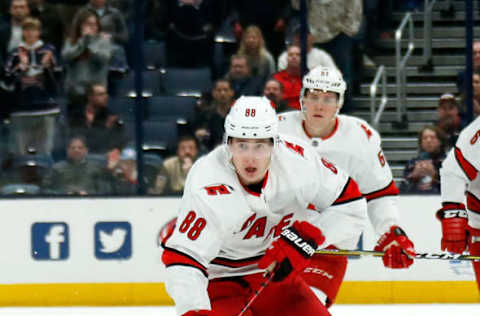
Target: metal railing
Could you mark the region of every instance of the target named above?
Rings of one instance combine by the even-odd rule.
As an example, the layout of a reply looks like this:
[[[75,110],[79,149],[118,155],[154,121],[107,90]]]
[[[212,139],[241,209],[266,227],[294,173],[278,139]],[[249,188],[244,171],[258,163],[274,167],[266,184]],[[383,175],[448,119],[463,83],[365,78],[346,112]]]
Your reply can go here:
[[[423,59],[424,65],[422,69],[425,70],[433,70],[432,51],[432,15],[433,7],[437,0],[425,0],[424,9],[424,38]]]
[[[413,41],[414,39],[414,29],[413,20],[410,12],[407,12],[399,27],[395,32],[396,60],[396,94],[397,100],[396,104],[397,110],[397,124],[407,124],[406,105],[406,68],[407,62],[413,51],[415,46]],[[405,55],[401,56],[402,46],[402,36],[404,29],[408,24],[408,30],[409,36],[407,50]]]
[[[378,129],[379,122],[382,114],[388,101],[387,90],[387,82],[386,69],[384,65],[381,65],[377,71],[374,79],[370,86],[370,122],[375,129]],[[377,102],[377,93],[379,84],[381,78],[381,87],[382,91],[380,103],[377,111],[375,110]]]

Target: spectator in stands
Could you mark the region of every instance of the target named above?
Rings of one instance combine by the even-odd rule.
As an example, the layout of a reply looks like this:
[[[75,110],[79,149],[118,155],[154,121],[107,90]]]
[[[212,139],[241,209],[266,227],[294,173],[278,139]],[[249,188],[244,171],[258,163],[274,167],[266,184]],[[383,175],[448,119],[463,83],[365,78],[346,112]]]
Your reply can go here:
[[[224,127],[224,120],[229,111],[230,107],[234,101],[234,92],[230,84],[230,81],[223,79],[219,79],[214,84],[211,95],[212,99],[204,98],[197,109],[196,118],[194,125],[195,136],[199,142],[200,148],[199,148],[202,153],[208,152],[221,143],[223,139]]]
[[[91,152],[98,153],[105,153],[113,141],[118,149],[126,142],[123,132],[123,126],[119,119],[119,115],[113,114],[109,111],[108,104],[109,97],[106,87],[103,83],[93,83],[87,87],[87,102],[80,112],[74,116],[70,116],[70,124],[73,134],[80,134],[85,136]]]
[[[283,86],[281,82],[272,78],[266,81],[263,92],[264,97],[265,96],[272,101],[275,106],[276,112],[279,113],[287,111],[293,109],[288,106],[288,102],[283,99]]]
[[[44,193],[76,195],[86,195],[99,194],[103,193],[101,187],[101,168],[102,166],[87,159],[88,151],[86,140],[83,136],[74,136],[70,138],[67,149],[67,158],[66,160],[55,163],[49,173],[44,177],[42,187]]]
[[[318,66],[321,66],[333,68],[337,68],[334,61],[330,55],[325,51],[321,49],[314,47],[314,38],[310,31],[308,31],[307,36],[306,48],[307,52],[307,68],[312,69]],[[287,66],[287,51],[285,51],[278,57],[278,71],[284,70]],[[298,27],[294,32],[292,38],[291,43],[295,45],[300,46],[300,28]]]
[[[66,65],[65,90],[69,100],[68,110],[73,112],[78,111],[78,107],[85,103],[86,93],[86,89],[89,84],[96,82],[107,85],[107,79],[113,48],[110,37],[102,32],[98,15],[90,10],[81,10],[75,15],[70,35],[66,40],[62,52],[63,59]]]
[[[473,102],[473,115],[474,119],[478,117],[480,114],[480,102],[476,99],[474,99]]]
[[[460,114],[459,105],[453,95],[449,93],[445,93],[440,97],[437,109],[439,119],[436,125],[446,134],[446,138],[447,140],[446,145],[447,149],[452,148],[455,144],[459,134],[462,129],[464,124],[461,119]]]
[[[131,195],[137,193],[138,176],[137,163],[137,157],[136,150],[131,147],[126,147],[120,152],[116,147],[107,153],[107,164],[105,177],[110,184],[111,194],[122,195]],[[147,192],[150,192],[156,181],[156,174],[149,173],[150,169],[144,169],[144,181],[147,188]]]
[[[473,97],[474,107],[473,109],[475,113],[475,102],[478,104],[480,100],[480,69],[478,69],[473,72],[472,80],[473,88]],[[466,91],[465,91],[460,94],[461,105],[460,110],[460,115],[465,122],[467,115],[466,95]]]
[[[61,19],[63,24],[64,36],[68,37],[71,32],[73,24],[72,23],[76,14],[81,7],[87,4],[89,0],[46,0],[51,3],[55,3],[56,5],[59,16]]]
[[[4,21],[0,27],[0,51],[2,59],[5,60],[8,53],[18,47],[22,40],[22,28],[21,26],[24,19],[30,16],[30,11],[27,0],[11,0],[10,5],[9,14],[10,12],[10,19]]]
[[[12,152],[16,154],[27,154],[28,148],[33,148],[37,154],[50,155],[53,148],[56,116],[61,112],[54,99],[56,84],[53,69],[57,64],[54,47],[40,40],[42,26],[38,19],[29,17],[23,20],[21,27],[23,36],[23,40],[18,47],[9,54],[5,68],[5,77],[4,82],[13,90],[13,104],[11,112],[11,123],[10,127],[12,136],[11,147]]]
[[[187,67],[210,66],[212,62],[214,38],[215,33],[225,16],[225,2],[220,0],[166,0],[166,16],[168,28],[166,41],[167,47],[167,61],[169,66]]]
[[[32,17],[34,17],[40,20],[42,24],[42,39],[44,42],[52,44],[56,49],[61,49],[63,44],[64,36],[64,28],[63,23],[57,9],[55,5],[50,3],[45,0],[29,0],[30,8]]]
[[[479,71],[480,69],[480,40],[475,40],[473,43],[473,49],[472,47],[473,53],[473,71]],[[457,90],[460,94],[465,92],[464,81],[465,83],[465,70],[463,70],[458,73],[457,78]]]
[[[334,59],[336,64],[342,73],[348,87],[353,87],[357,78],[354,69],[353,57],[354,43],[354,37],[359,30],[362,20],[363,0],[337,0],[333,1],[307,1],[308,17],[312,33],[315,38],[317,46],[327,51]],[[352,110],[350,96],[347,94],[341,111],[347,112]],[[292,7],[298,10],[300,6],[300,0],[292,0]]]
[[[230,69],[224,78],[230,81],[231,86],[235,92],[235,99],[243,95],[261,95],[263,86],[263,79],[257,76],[253,76],[246,57],[242,55],[235,54],[231,56],[230,61]]]
[[[290,0],[236,0],[231,1],[233,10],[233,23],[234,33],[238,41],[239,41],[245,28],[250,25],[257,25],[261,30],[265,38],[266,45],[270,52],[276,57],[278,56],[284,47],[285,32],[290,16],[291,7]]]
[[[440,178],[439,169],[446,156],[445,145],[445,138],[443,133],[437,126],[427,126],[420,131],[418,136],[419,152],[417,157],[410,160],[407,164],[404,170],[404,175],[405,181],[401,187],[401,191],[405,193],[440,193]]]
[[[288,102],[289,107],[299,110],[300,108],[299,97],[302,84],[301,69],[301,54],[300,47],[296,45],[290,45],[287,50],[287,67],[285,70],[278,72],[273,75],[273,78],[277,80],[282,83],[283,87],[283,99]]]
[[[145,40],[164,40],[166,32],[168,28],[167,8],[166,3],[162,1],[152,0],[147,0],[147,5],[145,23]]]
[[[265,79],[275,72],[275,63],[273,58],[269,51],[266,49],[262,33],[259,27],[252,24],[251,26],[247,27],[243,33],[239,48],[237,52],[238,55],[242,55],[246,57],[253,76],[257,76]]]
[[[125,18],[120,10],[116,8],[109,5],[106,0],[89,0],[89,2],[85,8],[95,12],[99,16],[102,33],[112,38],[112,42],[122,46],[127,44],[128,38],[128,31],[126,22]]]
[[[191,167],[198,157],[199,152],[197,139],[189,134],[178,139],[177,155],[166,159],[163,165],[164,169],[162,170],[167,174],[160,173],[157,176],[157,180],[154,189],[151,190],[151,193],[158,194],[164,193],[171,194],[182,194],[185,184],[186,178]],[[158,190],[164,187],[163,193]]]

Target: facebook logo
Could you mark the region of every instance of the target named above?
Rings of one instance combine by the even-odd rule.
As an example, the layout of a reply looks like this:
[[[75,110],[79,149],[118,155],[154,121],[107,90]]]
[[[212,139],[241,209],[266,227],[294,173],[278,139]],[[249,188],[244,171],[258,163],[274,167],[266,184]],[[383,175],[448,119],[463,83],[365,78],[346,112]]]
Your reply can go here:
[[[129,222],[97,222],[94,230],[95,248],[95,258],[102,260],[108,260],[112,259],[121,260],[125,260],[130,258],[132,253],[131,226]]]
[[[69,234],[68,225],[63,222],[52,222],[50,223],[34,223],[31,228],[32,246],[32,257],[36,260],[66,260],[69,256]]]

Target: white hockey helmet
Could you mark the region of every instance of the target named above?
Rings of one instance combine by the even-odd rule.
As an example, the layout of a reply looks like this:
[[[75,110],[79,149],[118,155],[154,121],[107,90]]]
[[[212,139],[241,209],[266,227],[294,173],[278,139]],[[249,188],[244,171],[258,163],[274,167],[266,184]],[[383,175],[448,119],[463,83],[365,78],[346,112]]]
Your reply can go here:
[[[252,138],[256,139],[271,138],[275,141],[278,135],[278,119],[274,108],[270,100],[265,97],[241,96],[232,106],[225,120],[225,142],[227,142],[229,137],[242,138]]]
[[[340,71],[335,68],[319,66],[314,68],[307,73],[303,78],[302,87],[300,95],[300,102],[302,110],[305,110],[303,104],[303,100],[305,93],[309,90],[320,90],[326,92],[334,92],[338,94],[338,104],[340,109],[343,104],[344,100],[344,96],[346,89],[346,84],[344,80]]]

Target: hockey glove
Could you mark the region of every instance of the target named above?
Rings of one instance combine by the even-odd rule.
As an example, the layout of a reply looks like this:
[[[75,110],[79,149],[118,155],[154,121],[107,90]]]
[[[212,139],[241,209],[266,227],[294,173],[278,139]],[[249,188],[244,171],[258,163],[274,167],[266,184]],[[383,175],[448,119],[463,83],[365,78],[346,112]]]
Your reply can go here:
[[[373,249],[376,251],[384,251],[383,260],[384,266],[390,268],[395,269],[408,268],[413,262],[413,258],[415,258],[416,254],[413,243],[399,226],[392,226],[389,231],[382,235],[377,243],[376,247]]]
[[[442,229],[441,249],[460,254],[465,251],[467,244],[467,213],[463,204],[459,203],[444,203],[442,208],[436,213],[437,218],[441,221]]]
[[[212,316],[215,314],[212,311],[208,310],[196,310],[194,311],[188,311],[188,312],[183,314],[182,316]]]
[[[307,265],[309,260],[315,252],[318,246],[324,242],[325,238],[320,230],[309,223],[304,221],[300,222],[296,221],[292,226],[283,230],[279,239],[275,240],[267,250],[265,254],[260,260],[258,264],[259,268],[266,269],[276,262],[274,271],[275,275],[272,281],[282,281],[293,272],[301,274]]]

